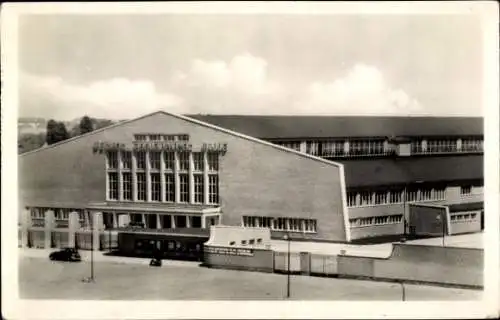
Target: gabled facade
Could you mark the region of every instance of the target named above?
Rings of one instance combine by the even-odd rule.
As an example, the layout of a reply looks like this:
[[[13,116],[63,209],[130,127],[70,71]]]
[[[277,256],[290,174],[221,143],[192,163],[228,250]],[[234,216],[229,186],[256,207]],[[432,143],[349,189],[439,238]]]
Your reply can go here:
[[[157,112],[140,118],[115,125],[19,156],[19,181],[20,207],[27,208],[34,224],[43,225],[45,211],[51,210],[55,212],[56,226],[66,228],[69,212],[78,212],[83,227],[90,225],[92,212],[101,212],[107,229],[118,229],[131,224],[141,224],[147,229],[162,230],[204,228],[219,224],[240,226],[250,222],[271,229],[273,237],[280,238],[286,233],[295,238],[328,241],[349,241],[349,233],[343,168],[341,164],[291,150],[251,137],[193,119],[161,112]]]

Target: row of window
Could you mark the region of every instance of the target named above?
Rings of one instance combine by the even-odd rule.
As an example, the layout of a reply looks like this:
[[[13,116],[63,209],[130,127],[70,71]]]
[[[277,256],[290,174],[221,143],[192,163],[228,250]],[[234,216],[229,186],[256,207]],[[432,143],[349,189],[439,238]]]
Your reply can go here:
[[[400,215],[391,215],[371,217],[358,218],[354,218],[349,220],[351,228],[352,227],[362,227],[367,226],[380,225],[393,224],[402,223],[403,219],[403,214],[398,214]]]
[[[316,232],[317,225],[317,221],[313,219],[291,218],[278,218],[259,216],[243,216],[243,220],[242,223],[243,227],[252,227],[269,228],[274,231],[306,232]]]
[[[153,173],[149,173],[149,179],[151,194],[150,200],[157,202],[162,201],[162,194],[164,194],[164,202],[175,202],[175,182],[175,174],[171,173],[163,173],[164,181],[161,180],[161,173]],[[193,174],[193,189],[194,203],[201,204],[205,202],[205,176],[202,174]],[[134,183],[132,173],[128,172],[121,172],[122,194],[121,200],[128,201],[133,201],[133,190]],[[178,173],[179,193],[179,202],[186,203],[190,202],[190,181],[188,173]],[[120,200],[119,194],[120,176],[118,172],[108,172],[108,200]],[[137,201],[148,201],[148,196],[147,179],[146,173],[138,172],[134,174],[136,178]],[[219,180],[217,174],[208,174],[208,202],[216,205],[219,201]]]
[[[462,213],[452,214],[451,214],[450,218],[451,222],[466,222],[475,221],[477,218],[477,212],[465,212],[467,213],[460,212]]]
[[[376,205],[388,204],[403,203],[405,192],[404,188],[394,189],[395,188],[387,190],[379,190],[373,191],[369,190],[359,191],[351,191],[347,192],[347,200],[349,208],[350,207]],[[429,201],[445,200],[445,195],[446,187],[424,187],[420,188],[411,188],[406,191],[406,202]]]
[[[170,142],[177,141],[189,141],[189,135],[185,134],[136,134],[134,135],[135,141],[172,141]]]
[[[160,171],[162,160],[166,171],[173,171],[175,167],[175,160],[177,155],[178,161],[178,171],[188,171],[190,166],[191,158],[192,157],[194,171],[204,171],[205,152],[185,152],[149,151],[149,168],[153,171]],[[140,171],[146,169],[146,160],[147,158],[146,151],[107,151],[106,157],[108,170],[114,170],[119,168],[119,167],[125,170],[130,170],[132,167],[132,157],[134,156],[136,160],[136,169]],[[218,171],[219,167],[219,153],[206,152],[208,171]],[[118,160],[120,154],[121,164]]]
[[[389,149],[385,146],[386,141],[382,139],[356,139],[354,140],[341,140],[305,141],[305,149],[306,153],[322,157],[332,157],[353,156],[362,155],[366,156],[373,155],[385,155],[394,151]],[[483,150],[483,140],[476,138],[461,139],[461,143],[460,150],[458,139],[430,139],[425,142],[422,140],[411,141],[411,152],[416,154],[423,153],[438,153],[463,152],[477,152]],[[296,140],[294,141],[278,141],[273,143],[301,152],[301,141]],[[348,142],[348,147],[346,148],[346,142]]]
[[[34,219],[44,219],[45,215],[45,212],[50,210],[54,212],[54,218],[57,220],[68,220],[69,218],[69,214],[72,212],[77,212],[79,215],[80,220],[84,220],[83,211],[78,209],[64,208],[49,208],[31,207],[33,208],[29,208],[31,218]]]
[[[466,138],[460,140],[460,149],[458,139],[434,139],[426,140],[426,144],[424,149],[424,144],[423,140],[411,141],[411,153],[435,153],[464,152],[478,152],[483,151],[483,140],[476,138]]]

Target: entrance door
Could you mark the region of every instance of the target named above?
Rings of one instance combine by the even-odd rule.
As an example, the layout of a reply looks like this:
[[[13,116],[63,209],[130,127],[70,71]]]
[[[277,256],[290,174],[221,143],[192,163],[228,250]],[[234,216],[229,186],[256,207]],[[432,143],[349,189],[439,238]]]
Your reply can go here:
[[[152,229],[156,229],[157,227],[157,218],[156,214],[147,214],[146,217],[146,228]]]
[[[481,230],[484,230],[484,210],[482,210],[481,213],[480,221],[481,225]]]

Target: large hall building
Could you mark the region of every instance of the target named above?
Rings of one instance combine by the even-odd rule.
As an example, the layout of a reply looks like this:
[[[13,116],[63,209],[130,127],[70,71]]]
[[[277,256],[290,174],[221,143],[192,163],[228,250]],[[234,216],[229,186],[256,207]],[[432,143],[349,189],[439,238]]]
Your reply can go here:
[[[345,242],[389,236],[436,235],[442,230],[447,234],[479,232],[483,223],[483,118],[376,117],[248,116],[176,115],[160,111],[23,154],[19,156],[19,205],[22,215],[30,215],[30,227],[44,227],[46,213],[51,210],[55,217],[55,228],[66,229],[70,212],[78,212],[81,229],[89,228],[94,213],[101,212],[106,230],[128,230],[131,225],[164,234],[197,234],[213,225],[270,228],[272,238],[281,238],[285,235],[298,240]]]

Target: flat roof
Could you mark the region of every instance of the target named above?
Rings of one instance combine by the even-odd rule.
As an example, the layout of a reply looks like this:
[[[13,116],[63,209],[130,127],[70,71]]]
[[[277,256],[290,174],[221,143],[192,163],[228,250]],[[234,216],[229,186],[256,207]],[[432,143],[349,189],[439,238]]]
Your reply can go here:
[[[265,139],[320,138],[349,137],[386,137],[409,136],[480,136],[484,134],[483,123],[483,117],[407,117],[387,116],[383,117],[375,116],[286,116],[272,115],[268,116],[258,115],[211,115],[196,114],[185,116],[258,138]]]
[[[131,234],[154,235],[160,235],[180,237],[190,237],[209,238],[210,233],[210,229],[206,228],[202,229],[203,228],[182,228],[154,229],[142,228],[126,227],[121,228],[115,228],[111,230],[116,231],[119,233]]]
[[[190,213],[202,213],[209,212],[214,213],[220,211],[220,207],[216,205],[208,205],[202,204],[198,205],[177,203],[149,202],[116,202],[112,202],[96,203],[92,203],[87,206],[87,209],[94,210],[124,211],[138,211],[142,212],[146,211],[155,212],[167,212]]]
[[[431,182],[482,180],[484,176],[483,167],[483,155],[460,155],[446,156],[409,157],[403,157],[373,158],[358,160],[337,160],[344,165],[344,169],[346,178],[346,186],[349,188],[375,186],[404,184],[418,181]]]

